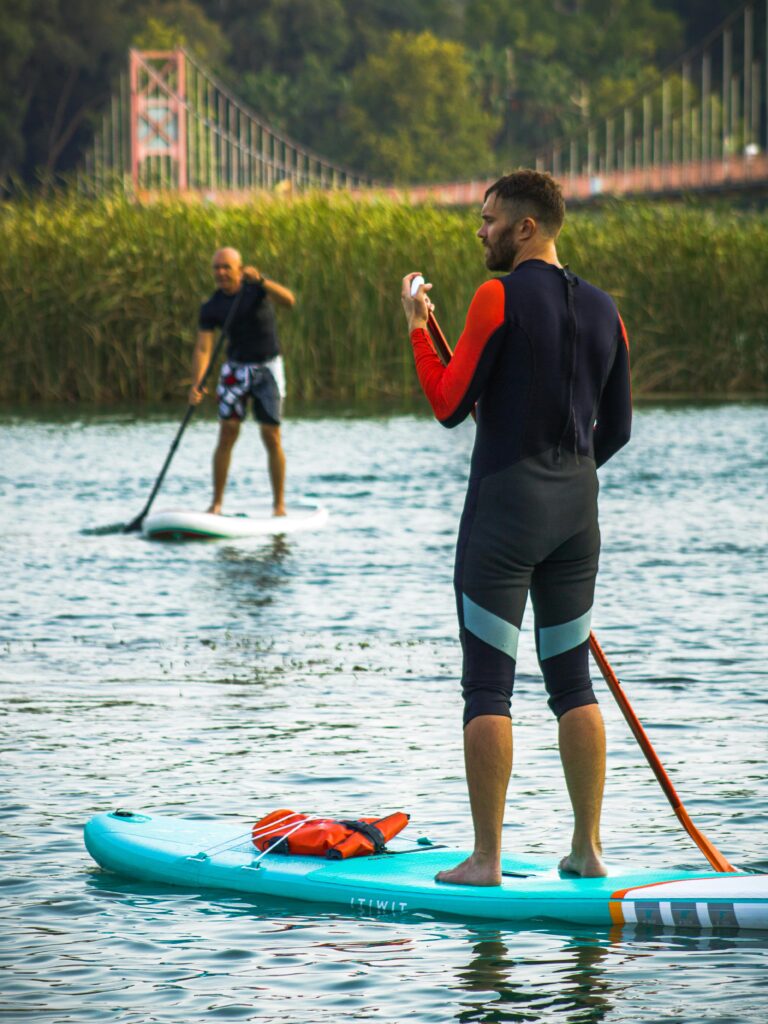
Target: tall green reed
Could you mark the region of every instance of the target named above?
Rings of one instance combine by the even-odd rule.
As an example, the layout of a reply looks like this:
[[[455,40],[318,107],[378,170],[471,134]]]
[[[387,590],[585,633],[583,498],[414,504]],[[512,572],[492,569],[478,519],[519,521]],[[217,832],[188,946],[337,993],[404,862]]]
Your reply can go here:
[[[118,196],[95,202],[67,196],[0,207],[0,342],[5,370],[0,385],[1,401],[154,402],[185,397],[199,304],[211,291],[210,258],[217,245],[234,245],[266,274],[294,289],[298,300],[294,311],[278,315],[291,395],[307,398],[355,398],[410,395],[418,390],[399,300],[399,279],[409,270],[422,270],[433,283],[438,315],[448,337],[458,338],[469,299],[486,274],[476,232],[478,211],[409,206],[382,198],[357,203],[343,194],[313,194],[289,201],[262,197],[247,205],[228,206],[172,201],[143,206]],[[635,393],[765,393],[768,389],[768,217],[694,208],[615,204],[596,212],[573,212],[558,248],[573,270],[614,294],[630,333]]]

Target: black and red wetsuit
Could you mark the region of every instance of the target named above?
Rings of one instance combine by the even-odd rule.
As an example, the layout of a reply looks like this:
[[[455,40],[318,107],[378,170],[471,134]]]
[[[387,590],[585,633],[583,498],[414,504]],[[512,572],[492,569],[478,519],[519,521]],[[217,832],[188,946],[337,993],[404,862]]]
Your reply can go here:
[[[476,291],[451,363],[443,368],[424,329],[413,330],[411,337],[418,376],[437,418],[448,428],[457,425],[476,407],[477,429],[467,494],[458,536],[454,580],[464,659],[462,681],[466,722],[481,714],[508,715],[513,687],[518,637],[529,590],[534,610],[536,647],[552,709],[558,718],[573,708],[596,702],[589,675],[588,642],[600,543],[597,513],[597,468],[629,440],[631,415],[628,343],[624,325],[610,296],[564,269],[540,260],[527,260],[505,277],[487,281]]]

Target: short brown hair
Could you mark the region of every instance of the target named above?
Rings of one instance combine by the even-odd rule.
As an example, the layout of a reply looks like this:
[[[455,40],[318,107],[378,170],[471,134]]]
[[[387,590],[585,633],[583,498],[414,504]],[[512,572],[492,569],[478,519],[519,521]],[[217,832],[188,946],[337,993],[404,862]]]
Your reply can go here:
[[[560,232],[565,216],[565,205],[560,184],[549,173],[523,168],[504,176],[488,188],[485,194],[485,200],[494,193],[503,201],[515,204],[521,217],[531,216],[538,220],[546,231],[554,237]]]

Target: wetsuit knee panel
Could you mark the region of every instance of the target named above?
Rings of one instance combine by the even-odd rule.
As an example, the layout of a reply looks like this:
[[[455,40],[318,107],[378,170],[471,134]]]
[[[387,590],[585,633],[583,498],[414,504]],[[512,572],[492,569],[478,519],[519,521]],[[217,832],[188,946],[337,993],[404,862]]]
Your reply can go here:
[[[462,692],[464,700],[464,726],[473,718],[488,714],[510,717],[510,705],[514,685],[515,661],[509,654],[483,641],[465,628],[460,632],[464,658],[462,681]]]
[[[588,657],[589,650],[588,640],[566,651],[539,661],[549,696],[548,705],[558,719],[568,711],[581,706],[597,703],[590,678]]]
[[[581,686],[571,691],[549,698],[548,704],[558,721],[568,712],[576,708],[599,703],[590,682],[585,686]]]
[[[480,684],[463,684],[464,707],[463,724],[465,726],[476,717],[490,715],[510,718],[511,695],[498,689],[494,689]]]

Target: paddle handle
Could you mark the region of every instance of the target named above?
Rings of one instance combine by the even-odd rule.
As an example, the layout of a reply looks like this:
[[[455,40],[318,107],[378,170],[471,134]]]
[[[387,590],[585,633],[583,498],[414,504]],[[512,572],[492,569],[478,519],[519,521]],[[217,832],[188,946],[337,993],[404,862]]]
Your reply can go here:
[[[624,717],[681,824],[696,844],[714,870],[721,872],[732,872],[737,871],[706,836],[698,830],[691,820],[670,779],[659,759],[643,727],[634,712],[616,674],[608,661],[594,633],[590,631],[589,644],[591,653]],[[428,329],[437,355],[446,366],[452,357],[452,350],[434,315],[431,311],[428,317]]]

